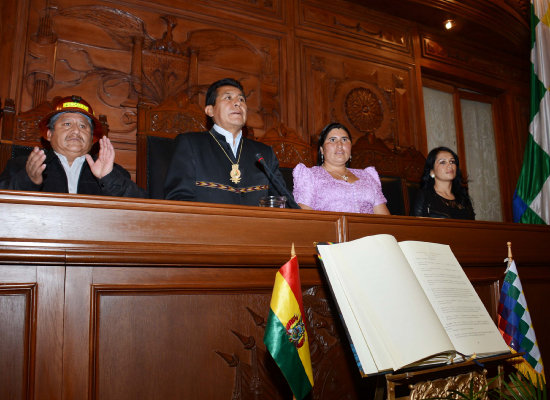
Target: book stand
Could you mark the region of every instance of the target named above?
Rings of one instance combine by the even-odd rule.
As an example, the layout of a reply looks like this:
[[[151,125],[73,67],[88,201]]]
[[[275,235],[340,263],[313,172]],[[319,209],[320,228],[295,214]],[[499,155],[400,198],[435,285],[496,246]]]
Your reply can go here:
[[[518,357],[518,354],[507,354],[468,361],[459,363],[407,372],[390,374],[385,375],[386,379],[387,400],[407,399],[416,400],[427,398],[440,398],[448,395],[449,390],[455,390],[464,393],[469,393],[471,381],[473,380],[473,391],[477,392],[489,388],[501,388],[503,378],[504,366],[507,360]],[[377,398],[381,398],[377,389]]]

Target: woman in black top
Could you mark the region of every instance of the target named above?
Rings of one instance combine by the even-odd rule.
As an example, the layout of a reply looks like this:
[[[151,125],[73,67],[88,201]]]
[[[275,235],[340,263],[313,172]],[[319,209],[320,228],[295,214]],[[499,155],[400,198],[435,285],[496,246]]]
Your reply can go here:
[[[441,218],[466,219],[475,220],[475,215],[472,204],[459,167],[459,160],[457,155],[450,149],[446,147],[437,147],[430,151],[426,160],[423,175],[421,179],[421,189],[418,194],[411,215],[418,216]]]

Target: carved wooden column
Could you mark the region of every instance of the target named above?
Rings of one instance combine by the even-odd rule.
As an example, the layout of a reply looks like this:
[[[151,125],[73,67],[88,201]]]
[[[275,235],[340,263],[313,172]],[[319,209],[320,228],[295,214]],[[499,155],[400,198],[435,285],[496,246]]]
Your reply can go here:
[[[57,35],[53,32],[51,12],[54,8],[47,4],[43,15],[40,19],[39,25],[36,33],[34,34],[29,43],[29,61],[27,65],[27,76],[26,74],[27,88],[32,96],[32,104],[33,108],[46,101],[48,90],[52,88],[54,84],[56,54],[57,46]]]
[[[141,91],[142,84],[141,79],[142,64],[143,36],[132,36],[132,56],[131,65],[130,86],[129,90],[128,97],[122,104],[123,106],[128,107],[137,107],[138,99],[138,95]]]

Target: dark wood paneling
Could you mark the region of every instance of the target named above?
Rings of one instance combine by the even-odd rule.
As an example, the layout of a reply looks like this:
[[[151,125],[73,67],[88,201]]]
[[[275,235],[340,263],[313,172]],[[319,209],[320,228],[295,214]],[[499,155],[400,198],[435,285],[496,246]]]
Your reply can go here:
[[[4,306],[6,296],[0,300],[10,326],[0,325],[1,337],[20,335],[1,349],[20,364],[1,364],[9,379],[9,391],[35,393],[38,399],[124,399],[164,397],[248,398],[255,393],[261,398],[288,398],[288,389],[276,366],[266,354],[262,339],[275,272],[289,257],[291,243],[295,243],[300,264],[304,304],[309,323],[315,386],[314,399],[334,399],[343,394],[351,399],[372,398],[377,378],[360,379],[350,349],[315,254],[314,242],[351,240],[367,235],[383,233],[394,235],[398,240],[422,240],[449,244],[495,320],[507,241],[511,241],[529,302],[543,356],[550,346],[545,310],[549,300],[550,274],[550,227],[500,223],[442,220],[406,217],[327,213],[303,210],[273,209],[179,202],[3,191],[0,196],[0,287],[23,287],[37,300],[17,301],[13,316]]]
[[[301,62],[305,79],[303,108],[302,112],[304,119],[303,124],[309,132],[315,132],[314,136],[318,135],[326,124],[332,121],[339,121],[349,127],[355,143],[360,137],[370,135],[382,139],[391,147],[398,144],[405,147],[418,145],[414,142],[418,125],[413,111],[416,107],[411,92],[414,91],[415,73],[412,65],[387,65],[391,62],[364,54],[350,53],[347,47],[327,48],[325,43],[312,42],[308,41],[300,42]],[[400,131],[399,126],[409,126],[410,130]]]
[[[496,97],[495,115],[502,118],[495,122],[497,153],[511,155],[506,160],[498,159],[505,220],[510,220],[511,181],[515,183],[522,163],[528,115],[528,1],[483,0],[466,2],[431,0],[299,0],[249,1],[245,0],[109,1],[59,0],[54,7],[47,7],[42,0],[27,0],[17,3],[12,0],[2,3],[3,42],[0,46],[0,70],[6,78],[0,86],[0,98],[12,98],[18,114],[60,95],[78,94],[89,101],[97,114],[106,114],[110,130],[109,135],[117,151],[117,161],[136,177],[136,131],[139,101],[157,105],[171,96],[184,92],[193,103],[203,107],[206,88],[215,80],[228,76],[240,79],[245,87],[249,105],[248,134],[259,138],[281,123],[293,130],[307,143],[314,142],[322,127],[329,121],[339,120],[352,128],[355,138],[368,134],[384,140],[391,146],[412,147],[427,154],[422,99],[421,75],[425,75]],[[12,137],[21,142],[31,140],[13,132],[1,132],[0,137],[0,165],[5,164]],[[460,20],[457,30],[449,32],[442,30],[441,23],[447,12]],[[509,97],[518,95],[511,111]],[[294,165],[300,160],[296,159],[286,163]]]
[[[90,351],[90,338],[92,269],[84,267],[66,269],[66,283],[64,307],[63,314],[64,320],[63,345],[63,399],[75,399],[87,395],[91,384],[90,377],[91,366]]]
[[[61,266],[37,266],[37,282],[38,292],[36,308],[36,319],[35,388],[37,398],[52,399],[61,398],[62,394],[63,348],[63,314],[64,300],[65,268]]]
[[[412,24],[402,20],[397,20],[388,15],[376,14],[362,8],[348,6],[344,7],[324,2],[316,4],[310,4],[303,2],[299,10],[299,27],[314,30],[323,35],[354,40],[366,51],[370,53],[374,52],[378,53],[382,49],[390,52],[397,53],[410,57],[412,56],[412,36],[410,32]]]
[[[0,338],[0,399],[12,400],[32,398],[34,386],[34,324],[36,284],[14,284],[4,283],[9,281],[10,270],[18,270],[24,274],[26,273],[18,268],[6,266],[8,276],[0,280]]]
[[[456,257],[463,267],[476,267],[491,266],[504,268],[505,264],[503,260],[507,255],[507,241],[512,242],[514,258],[526,266],[537,266],[545,268],[550,267],[550,249],[545,243],[545,238],[550,228],[546,226],[529,226],[529,230],[525,231],[525,225],[501,223],[497,224],[479,221],[474,222],[455,220],[446,221],[428,218],[394,217],[390,219],[373,216],[368,224],[359,218],[354,216],[347,218],[348,233],[345,237],[350,240],[382,232],[392,234],[400,241],[407,240],[418,240],[449,244]]]
[[[266,318],[266,312],[269,308],[270,293],[265,289],[263,293],[229,292],[224,288],[198,291],[181,282],[171,283],[181,288],[166,288],[156,287],[149,282],[146,288],[129,287],[122,290],[112,286],[100,287],[94,285],[94,345],[92,350],[95,364],[92,398],[103,399],[144,398],[231,398],[235,378],[233,369],[217,353],[227,353],[240,360],[243,365],[249,364],[255,356],[261,359],[262,365],[265,351],[262,344],[263,329],[254,325],[254,321],[247,308]],[[254,347],[248,349],[238,340],[237,333],[255,340]],[[207,382],[215,375],[216,385],[197,385],[196,382]],[[192,370],[184,366],[193,365]]]

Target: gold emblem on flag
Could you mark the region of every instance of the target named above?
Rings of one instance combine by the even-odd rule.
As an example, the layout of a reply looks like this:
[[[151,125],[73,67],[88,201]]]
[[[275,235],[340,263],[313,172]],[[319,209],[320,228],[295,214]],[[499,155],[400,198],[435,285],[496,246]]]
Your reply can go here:
[[[305,329],[305,325],[301,316],[294,315],[286,324],[286,333],[288,337],[289,342],[293,344],[297,348],[302,347],[305,341],[306,330]]]

